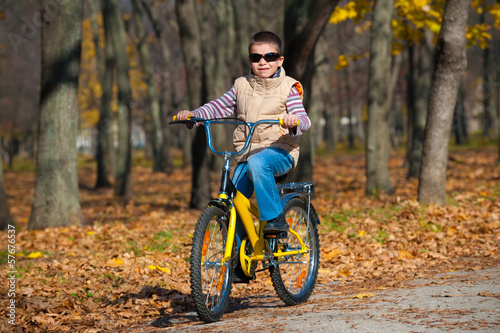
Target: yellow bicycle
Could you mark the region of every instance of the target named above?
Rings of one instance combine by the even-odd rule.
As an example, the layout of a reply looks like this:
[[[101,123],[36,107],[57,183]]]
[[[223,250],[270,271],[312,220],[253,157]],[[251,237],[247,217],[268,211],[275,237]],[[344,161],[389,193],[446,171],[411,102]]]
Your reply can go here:
[[[187,120],[179,121],[175,118],[169,124],[205,125],[208,146],[213,154],[223,157],[225,162],[222,170],[219,197],[211,201],[198,219],[193,236],[190,261],[190,272],[191,294],[199,316],[204,322],[214,322],[220,320],[228,304],[233,282],[233,271],[237,266],[248,279],[254,278],[257,271],[269,270],[274,288],[281,300],[288,305],[296,305],[307,301],[313,291],[317,278],[319,263],[319,238],[317,229],[319,218],[311,202],[311,196],[314,191],[314,182],[296,182],[277,185],[283,206],[283,213],[290,231],[266,236],[263,232],[266,221],[259,221],[259,212],[257,206],[236,189],[230,177],[231,170],[230,161],[234,156],[244,153],[249,147],[255,128],[260,125],[280,124],[281,120],[263,120],[253,123],[228,120],[208,120],[192,117]],[[220,124],[234,124],[248,126],[249,134],[243,149],[238,152],[222,151],[215,150],[212,144],[211,127],[213,123]],[[247,235],[239,244],[236,238],[236,223],[242,223]],[[258,262],[262,263],[261,268],[257,270]]]

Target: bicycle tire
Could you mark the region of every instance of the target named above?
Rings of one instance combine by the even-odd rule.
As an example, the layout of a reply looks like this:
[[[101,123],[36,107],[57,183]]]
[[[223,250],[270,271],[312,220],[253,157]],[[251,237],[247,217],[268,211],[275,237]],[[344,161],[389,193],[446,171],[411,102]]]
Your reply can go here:
[[[198,219],[193,237],[190,260],[190,273],[191,293],[199,318],[206,322],[216,322],[223,316],[229,300],[232,286],[233,270],[231,259],[226,266],[222,266],[228,230],[227,229],[227,220],[226,215],[222,209],[214,206],[209,206],[202,213]]]
[[[270,272],[271,278],[275,291],[283,302],[287,305],[296,305],[307,301],[313,290],[317,279],[319,264],[319,239],[317,227],[317,218],[315,210],[311,205],[309,210],[307,201],[299,197],[294,197],[288,201],[284,208],[283,213],[291,228],[299,234],[305,244],[310,248],[309,252],[298,255],[283,257],[280,258],[277,265],[270,267]],[[300,249],[301,247],[297,239],[289,232],[288,237],[282,240],[278,240],[276,246],[281,247],[282,251]],[[306,217],[309,211],[309,218]]]

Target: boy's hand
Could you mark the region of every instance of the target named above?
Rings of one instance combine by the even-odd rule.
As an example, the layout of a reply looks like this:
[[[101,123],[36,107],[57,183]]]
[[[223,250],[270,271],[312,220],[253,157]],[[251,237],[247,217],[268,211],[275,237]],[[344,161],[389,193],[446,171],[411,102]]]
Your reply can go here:
[[[298,122],[299,122],[299,118],[297,116],[290,114],[285,114],[283,117],[283,127],[287,128],[291,128],[296,127]]]
[[[188,119],[190,116],[194,116],[194,113],[190,111],[186,110],[181,110],[183,111],[178,112],[176,116],[177,116],[177,120],[181,121],[184,120]]]

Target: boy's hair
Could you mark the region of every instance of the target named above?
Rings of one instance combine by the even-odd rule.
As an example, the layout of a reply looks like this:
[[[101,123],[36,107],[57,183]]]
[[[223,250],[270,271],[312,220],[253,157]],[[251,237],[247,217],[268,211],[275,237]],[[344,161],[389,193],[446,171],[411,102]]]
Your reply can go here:
[[[249,54],[251,51],[251,47],[256,44],[269,44],[274,46],[279,54],[282,55],[282,42],[278,35],[272,32],[268,31],[263,31],[255,34],[251,37],[249,44]]]

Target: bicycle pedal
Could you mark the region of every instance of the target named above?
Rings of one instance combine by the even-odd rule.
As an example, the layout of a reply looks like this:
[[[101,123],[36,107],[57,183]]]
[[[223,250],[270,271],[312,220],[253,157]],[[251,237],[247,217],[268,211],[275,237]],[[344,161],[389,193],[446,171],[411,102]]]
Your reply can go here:
[[[283,239],[287,238],[288,234],[287,232],[281,232],[279,233],[269,234],[265,234],[264,237],[266,239]]]

